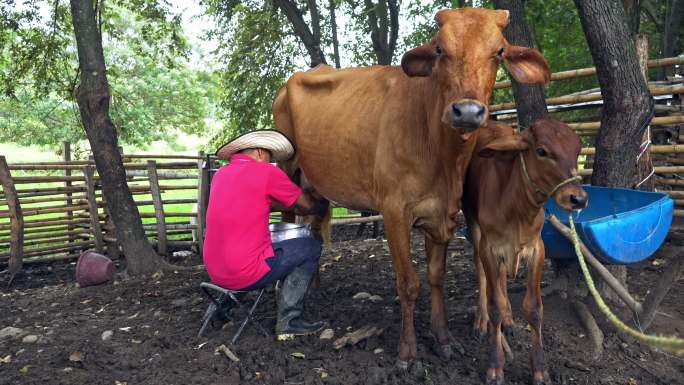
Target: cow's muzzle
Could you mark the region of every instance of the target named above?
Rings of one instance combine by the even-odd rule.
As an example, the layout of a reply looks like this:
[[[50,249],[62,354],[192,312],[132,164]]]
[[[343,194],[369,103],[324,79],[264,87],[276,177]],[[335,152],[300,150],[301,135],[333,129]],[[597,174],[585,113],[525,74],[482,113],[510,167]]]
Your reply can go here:
[[[488,110],[487,107],[478,101],[470,99],[463,99],[451,105],[451,114],[452,126],[455,128],[462,128],[467,132],[472,131],[479,127],[482,127],[486,122],[488,114]]]

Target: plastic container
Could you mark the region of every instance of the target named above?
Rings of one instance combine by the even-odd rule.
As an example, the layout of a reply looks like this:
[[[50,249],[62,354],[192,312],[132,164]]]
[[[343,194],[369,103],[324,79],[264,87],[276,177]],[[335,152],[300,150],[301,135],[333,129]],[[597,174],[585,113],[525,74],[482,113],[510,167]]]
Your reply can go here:
[[[573,216],[579,237],[596,257],[605,263],[618,264],[630,264],[643,261],[653,254],[664,242],[672,221],[674,202],[667,194],[658,192],[648,192],[618,188],[610,188],[584,185],[583,187],[588,194],[588,207]],[[576,259],[573,246],[568,240],[547,222],[542,231],[542,238],[545,244],[547,258],[568,259]],[[546,214],[555,214],[562,223],[568,224],[568,213],[555,204],[554,200],[548,200],[544,207]]]
[[[270,224],[269,225],[269,230],[271,233],[271,238],[273,243],[278,242],[290,239],[301,238],[312,238],[313,236],[309,225],[305,224],[298,224],[282,222],[275,222]]]
[[[88,250],[81,253],[76,266],[76,279],[80,287],[84,287],[102,284],[111,280],[116,272],[116,268],[112,260],[105,256],[90,250]]]

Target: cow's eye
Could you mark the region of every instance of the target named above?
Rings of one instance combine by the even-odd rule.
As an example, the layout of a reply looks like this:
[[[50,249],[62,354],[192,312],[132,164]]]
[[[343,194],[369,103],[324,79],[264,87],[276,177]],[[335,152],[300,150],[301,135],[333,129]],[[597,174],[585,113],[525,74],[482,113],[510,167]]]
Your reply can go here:
[[[435,49],[436,49],[436,53],[439,57],[440,56],[444,53],[443,52],[440,46],[438,44]]]
[[[498,52],[497,53],[497,57],[500,59],[504,58],[503,57],[504,52],[504,48],[500,48]]]
[[[536,151],[537,154],[541,157],[547,157],[548,155],[547,151],[545,149],[541,148],[537,148]]]

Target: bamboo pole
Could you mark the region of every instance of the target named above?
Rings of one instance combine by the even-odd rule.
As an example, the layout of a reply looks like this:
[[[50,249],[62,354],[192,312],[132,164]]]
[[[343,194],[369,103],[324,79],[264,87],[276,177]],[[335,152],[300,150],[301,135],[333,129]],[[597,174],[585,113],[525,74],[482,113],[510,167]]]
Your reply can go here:
[[[17,189],[16,191],[20,199],[27,196],[31,196],[33,197],[38,196],[53,195],[64,194],[67,192],[85,192],[85,185],[73,185],[69,188],[61,187],[53,187],[33,188]]]
[[[193,230],[197,229],[197,226],[186,223],[173,223],[166,222],[166,226],[167,230]],[[156,224],[144,224],[143,227],[144,227],[146,231],[150,231],[156,230]]]
[[[158,180],[163,180],[186,179],[197,179],[198,175],[190,173],[166,172],[157,172],[157,176]],[[127,170],[126,175],[131,177],[135,176],[148,178],[147,170],[144,171],[140,170]]]
[[[58,206],[45,206],[36,208],[32,208],[24,209],[22,213],[24,217],[52,213],[65,213],[69,219],[73,218],[73,211],[84,210],[89,207],[86,205],[72,205],[68,206],[64,205],[60,205]],[[6,210],[4,211],[0,211],[0,216],[9,215],[10,213]]]
[[[199,175],[197,183],[197,219],[196,223],[198,247],[199,247],[199,254],[203,255],[204,240],[206,221],[206,214],[209,202],[210,178],[208,169],[212,166],[209,158],[205,160],[206,157],[204,151],[199,151],[197,165]]]
[[[165,218],[176,217],[196,217],[198,213],[178,212],[165,212],[164,215]],[[144,218],[157,218],[156,213],[152,212],[148,212],[146,213],[140,213],[141,217]]]
[[[125,156],[125,158],[134,159],[191,159],[193,160],[202,159],[197,156],[193,155],[170,155],[166,154],[162,155],[144,154],[129,154]]]
[[[59,247],[47,247],[31,249],[26,250],[24,254],[26,257],[33,256],[51,254],[81,249],[83,248],[92,246],[95,243],[92,241],[84,241],[82,242],[75,242],[66,246],[63,245]],[[10,254],[8,253],[0,253],[0,258],[5,258]]]
[[[94,165],[94,161],[87,161],[54,162],[17,163],[9,165],[10,170],[79,170],[86,165]],[[190,170],[195,168],[195,162],[165,162],[163,163],[158,163],[158,169],[185,169]],[[143,163],[132,163],[123,163],[124,168],[128,170],[144,170],[147,164]]]
[[[684,115],[673,115],[669,116],[655,117],[651,120],[651,125],[673,125],[677,124],[684,123]],[[600,130],[600,122],[596,121],[594,122],[568,123],[570,127],[578,131],[589,131],[591,132]]]
[[[57,237],[53,237],[37,239],[28,241],[24,240],[24,247],[34,246],[42,244],[51,244],[60,243],[66,246],[72,245],[74,240],[79,240],[90,239],[90,237],[69,236]]]
[[[684,144],[676,144],[672,145],[651,145],[651,153],[684,153]],[[595,147],[586,147],[581,149],[580,155],[595,155]]]
[[[601,100],[602,96],[599,92],[598,94],[563,96],[550,98],[546,99],[547,105],[551,105],[566,104],[587,102]],[[648,86],[652,96],[671,94],[677,94],[684,93],[684,85],[680,85],[662,86]],[[515,102],[509,102],[505,103],[492,105],[489,108],[490,113],[502,110],[513,109],[515,108]]]
[[[33,235],[25,235],[29,231],[25,231],[24,241],[42,239],[47,239],[54,238],[56,233],[63,236],[70,236],[78,238],[86,236],[88,237],[92,236],[88,233],[83,232],[83,230],[73,230],[69,231],[52,231],[40,233],[33,233]],[[0,236],[0,244],[5,244],[10,242],[11,238],[6,237],[4,234]],[[66,225],[63,229],[67,229]]]
[[[383,215],[373,215],[375,216],[361,217],[355,218],[333,219],[331,221],[331,225],[343,225],[350,224],[365,223],[378,221],[383,219]]]
[[[12,283],[14,276],[22,269],[24,226],[24,222],[21,207],[8,165],[4,156],[0,155],[0,184],[2,184],[4,195],[9,209],[10,225],[6,225],[11,231],[11,236],[8,268],[10,275],[8,285]]]
[[[197,202],[196,198],[190,198],[186,199],[170,199],[162,200],[162,203],[166,205],[167,204],[180,204],[197,203]],[[152,200],[140,200],[142,201],[137,201],[135,202],[137,206],[147,206],[154,205],[154,201]]]
[[[684,172],[684,166],[658,166],[654,167],[656,173],[679,173]],[[578,171],[579,176],[587,176],[592,175],[593,169],[583,169]]]
[[[597,73],[595,67],[589,67],[580,69],[565,71],[554,73],[551,74],[551,80],[563,80],[581,77],[593,76]],[[680,64],[684,64],[684,57],[679,56],[677,57],[665,58],[648,60],[648,68],[655,68]],[[495,89],[511,88],[511,84],[510,80],[495,83],[494,88]]]
[[[684,180],[676,179],[661,179],[657,182],[659,183],[671,186],[684,186]]]
[[[100,224],[98,210],[98,204],[95,197],[94,172],[94,166],[85,166],[83,169],[83,174],[86,180],[88,207],[90,218],[91,229],[94,236],[95,247],[97,252],[101,254],[104,252],[104,245],[102,237],[103,236]]]
[[[167,255],[167,241],[165,221],[165,217],[161,194],[159,187],[159,181],[156,168],[156,161],[152,160],[147,160],[147,170],[153,203],[155,211],[154,214],[156,219],[157,241],[158,239],[157,248],[157,252],[162,255]]]
[[[28,198],[20,199],[22,205],[27,205],[39,203],[56,202],[64,202],[66,197],[48,197],[46,198]],[[86,195],[73,195],[68,198],[72,200],[71,204],[79,205],[86,202]],[[100,195],[97,196],[100,197]]]

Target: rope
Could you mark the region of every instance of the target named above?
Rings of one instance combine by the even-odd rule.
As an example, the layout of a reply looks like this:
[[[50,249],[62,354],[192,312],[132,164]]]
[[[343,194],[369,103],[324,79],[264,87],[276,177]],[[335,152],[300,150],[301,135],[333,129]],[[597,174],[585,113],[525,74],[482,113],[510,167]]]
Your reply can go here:
[[[652,143],[651,138],[650,124],[647,127],[647,139],[641,143],[640,148],[640,152],[637,156],[636,161],[638,167],[639,162],[640,158],[644,155]],[[651,161],[651,170],[649,174],[642,180],[636,184],[634,188],[638,188],[639,187],[648,180],[655,174],[655,169]]]
[[[581,176],[578,175],[568,178],[561,182],[552,189],[550,193],[547,193],[542,189],[533,181],[528,172],[523,154],[523,152],[519,153],[522,171],[528,183],[539,193],[547,197],[551,197],[558,189],[567,184],[573,183],[581,181]]]
[[[608,307],[598,292],[595,286],[581,251],[579,238],[576,232],[574,222],[570,214],[569,221],[574,248],[588,287],[599,308],[612,324],[619,330],[648,345],[656,347],[678,354],[684,354],[684,339],[673,336],[669,337],[644,334],[630,327],[622,322]]]

